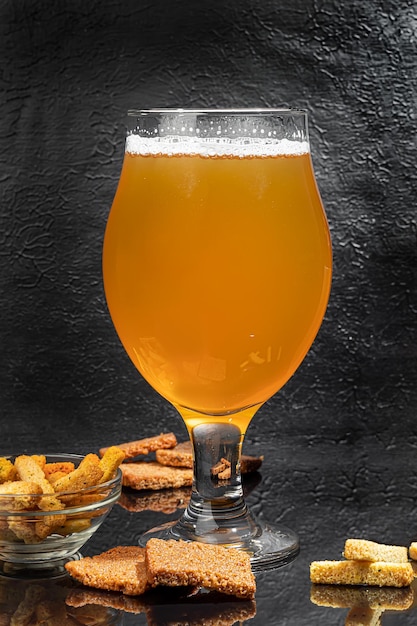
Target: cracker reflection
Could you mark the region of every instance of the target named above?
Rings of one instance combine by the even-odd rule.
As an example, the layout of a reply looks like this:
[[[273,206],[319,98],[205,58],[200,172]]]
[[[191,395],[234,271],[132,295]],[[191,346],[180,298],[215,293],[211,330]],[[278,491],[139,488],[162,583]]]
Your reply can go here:
[[[414,592],[411,587],[399,588],[385,587],[330,585],[312,585],[310,593],[311,602],[321,607],[338,608],[345,608],[350,609],[346,617],[345,626],[361,626],[365,625],[374,626],[380,626],[382,616],[385,611],[405,611],[412,607],[414,600]]]
[[[221,626],[231,626],[237,622],[243,623],[256,615],[256,603],[252,600],[237,600],[216,592],[203,592],[189,588],[165,589],[162,591],[157,589],[139,597],[131,597],[114,592],[109,592],[80,588],[71,590],[66,600],[68,605],[76,609],[92,606],[108,607],[129,613],[140,614],[145,614],[148,626],[208,626],[212,625]]]
[[[118,502],[119,505],[130,512],[141,512],[147,510],[164,513],[168,515],[174,513],[179,509],[185,509],[189,501],[191,494],[191,488],[188,487],[173,489],[167,489],[159,491],[145,491],[139,492],[123,490]]]
[[[145,613],[152,603],[162,599],[160,593],[149,592],[145,595],[135,596],[131,596],[118,592],[81,587],[72,589],[68,594],[66,601],[67,605],[76,609],[79,609],[86,606],[99,606],[135,614]],[[198,591],[194,588],[184,587],[182,588],[164,589],[164,598],[174,602],[182,602],[188,597],[192,595]]]

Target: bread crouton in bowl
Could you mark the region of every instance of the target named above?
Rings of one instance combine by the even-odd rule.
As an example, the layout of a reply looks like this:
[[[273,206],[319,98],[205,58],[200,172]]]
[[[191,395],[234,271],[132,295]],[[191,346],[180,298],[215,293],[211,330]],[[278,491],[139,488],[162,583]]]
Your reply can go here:
[[[46,456],[41,454],[0,457],[0,562],[27,567],[51,567],[54,563],[72,558],[100,526],[121,494],[122,477],[119,467],[125,454],[115,446],[101,459],[96,455],[51,454]]]

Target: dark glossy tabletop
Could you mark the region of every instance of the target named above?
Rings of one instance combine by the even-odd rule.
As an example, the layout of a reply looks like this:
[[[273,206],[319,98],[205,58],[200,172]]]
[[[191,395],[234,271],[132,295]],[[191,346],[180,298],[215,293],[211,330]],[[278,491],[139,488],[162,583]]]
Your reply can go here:
[[[266,459],[260,472],[244,478],[246,498],[254,515],[279,521],[294,528],[300,536],[301,550],[299,556],[290,564],[278,569],[257,574],[257,590],[254,603],[203,591],[188,597],[169,590],[158,591],[144,596],[131,597],[84,588],[72,581],[62,572],[49,579],[42,576],[41,572],[29,574],[22,572],[17,578],[3,575],[0,580],[1,614],[11,616],[26,597],[35,602],[37,593],[54,600],[56,615],[72,616],[81,623],[170,625],[225,624],[243,623],[249,620],[252,625],[293,624],[300,626],[309,624],[344,625],[349,609],[320,606],[314,601],[314,589],[309,580],[309,565],[312,560],[340,559],[345,538],[359,537],[392,544],[407,545],[417,537],[417,479],[412,449],[378,454],[378,450],[356,452],[335,446],[300,452],[281,449],[281,460],[267,444],[265,450]],[[163,492],[139,492],[124,490],[121,497],[102,526],[84,547],[83,556],[90,556],[118,545],[135,545],[143,531],[161,523],[175,519],[181,514],[188,490],[167,490]],[[404,611],[385,610],[380,619],[380,624],[414,624],[417,617],[417,607],[412,606]]]

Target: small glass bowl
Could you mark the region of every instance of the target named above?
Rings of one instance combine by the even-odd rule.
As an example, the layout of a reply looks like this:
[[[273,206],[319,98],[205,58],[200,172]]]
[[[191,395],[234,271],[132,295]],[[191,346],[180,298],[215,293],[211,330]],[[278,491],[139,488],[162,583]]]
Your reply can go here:
[[[0,552],[1,570],[5,573],[14,566],[18,569],[25,568],[50,568],[60,562],[79,557],[78,550],[84,545],[103,522],[121,493],[122,483],[122,475],[119,468],[115,477],[104,483],[72,492],[63,492],[55,494],[61,503],[65,504],[62,509],[50,510],[40,510],[36,505],[45,495],[31,495],[31,510],[21,510],[26,502],[27,494],[0,495]],[[45,456],[47,463],[66,462],[71,461],[77,467],[84,457],[71,454],[53,454]],[[10,461],[14,462],[14,457],[7,457]]]

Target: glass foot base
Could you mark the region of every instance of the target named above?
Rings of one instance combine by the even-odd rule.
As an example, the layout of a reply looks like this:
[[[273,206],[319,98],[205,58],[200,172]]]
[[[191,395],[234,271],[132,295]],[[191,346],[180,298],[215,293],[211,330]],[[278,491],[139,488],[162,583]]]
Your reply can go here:
[[[65,563],[74,560],[79,560],[83,556],[78,552],[69,557],[61,559],[37,562],[33,562],[29,561],[25,562],[20,561],[18,562],[0,560],[0,577],[7,577],[19,579],[46,579],[59,578],[67,575],[65,568]]]
[[[243,549],[251,555],[251,564],[253,572],[258,572],[275,569],[291,563],[297,556],[300,550],[298,536],[291,530],[283,526],[261,521],[256,521],[256,532],[250,537],[237,543],[221,543],[219,535],[213,536],[210,541],[210,535],[196,539],[205,543],[214,543],[232,549]],[[152,529],[144,533],[139,540],[139,545],[144,547],[150,538],[157,538],[165,540],[173,539],[178,540],[189,540],[178,531],[178,522],[171,522]]]

